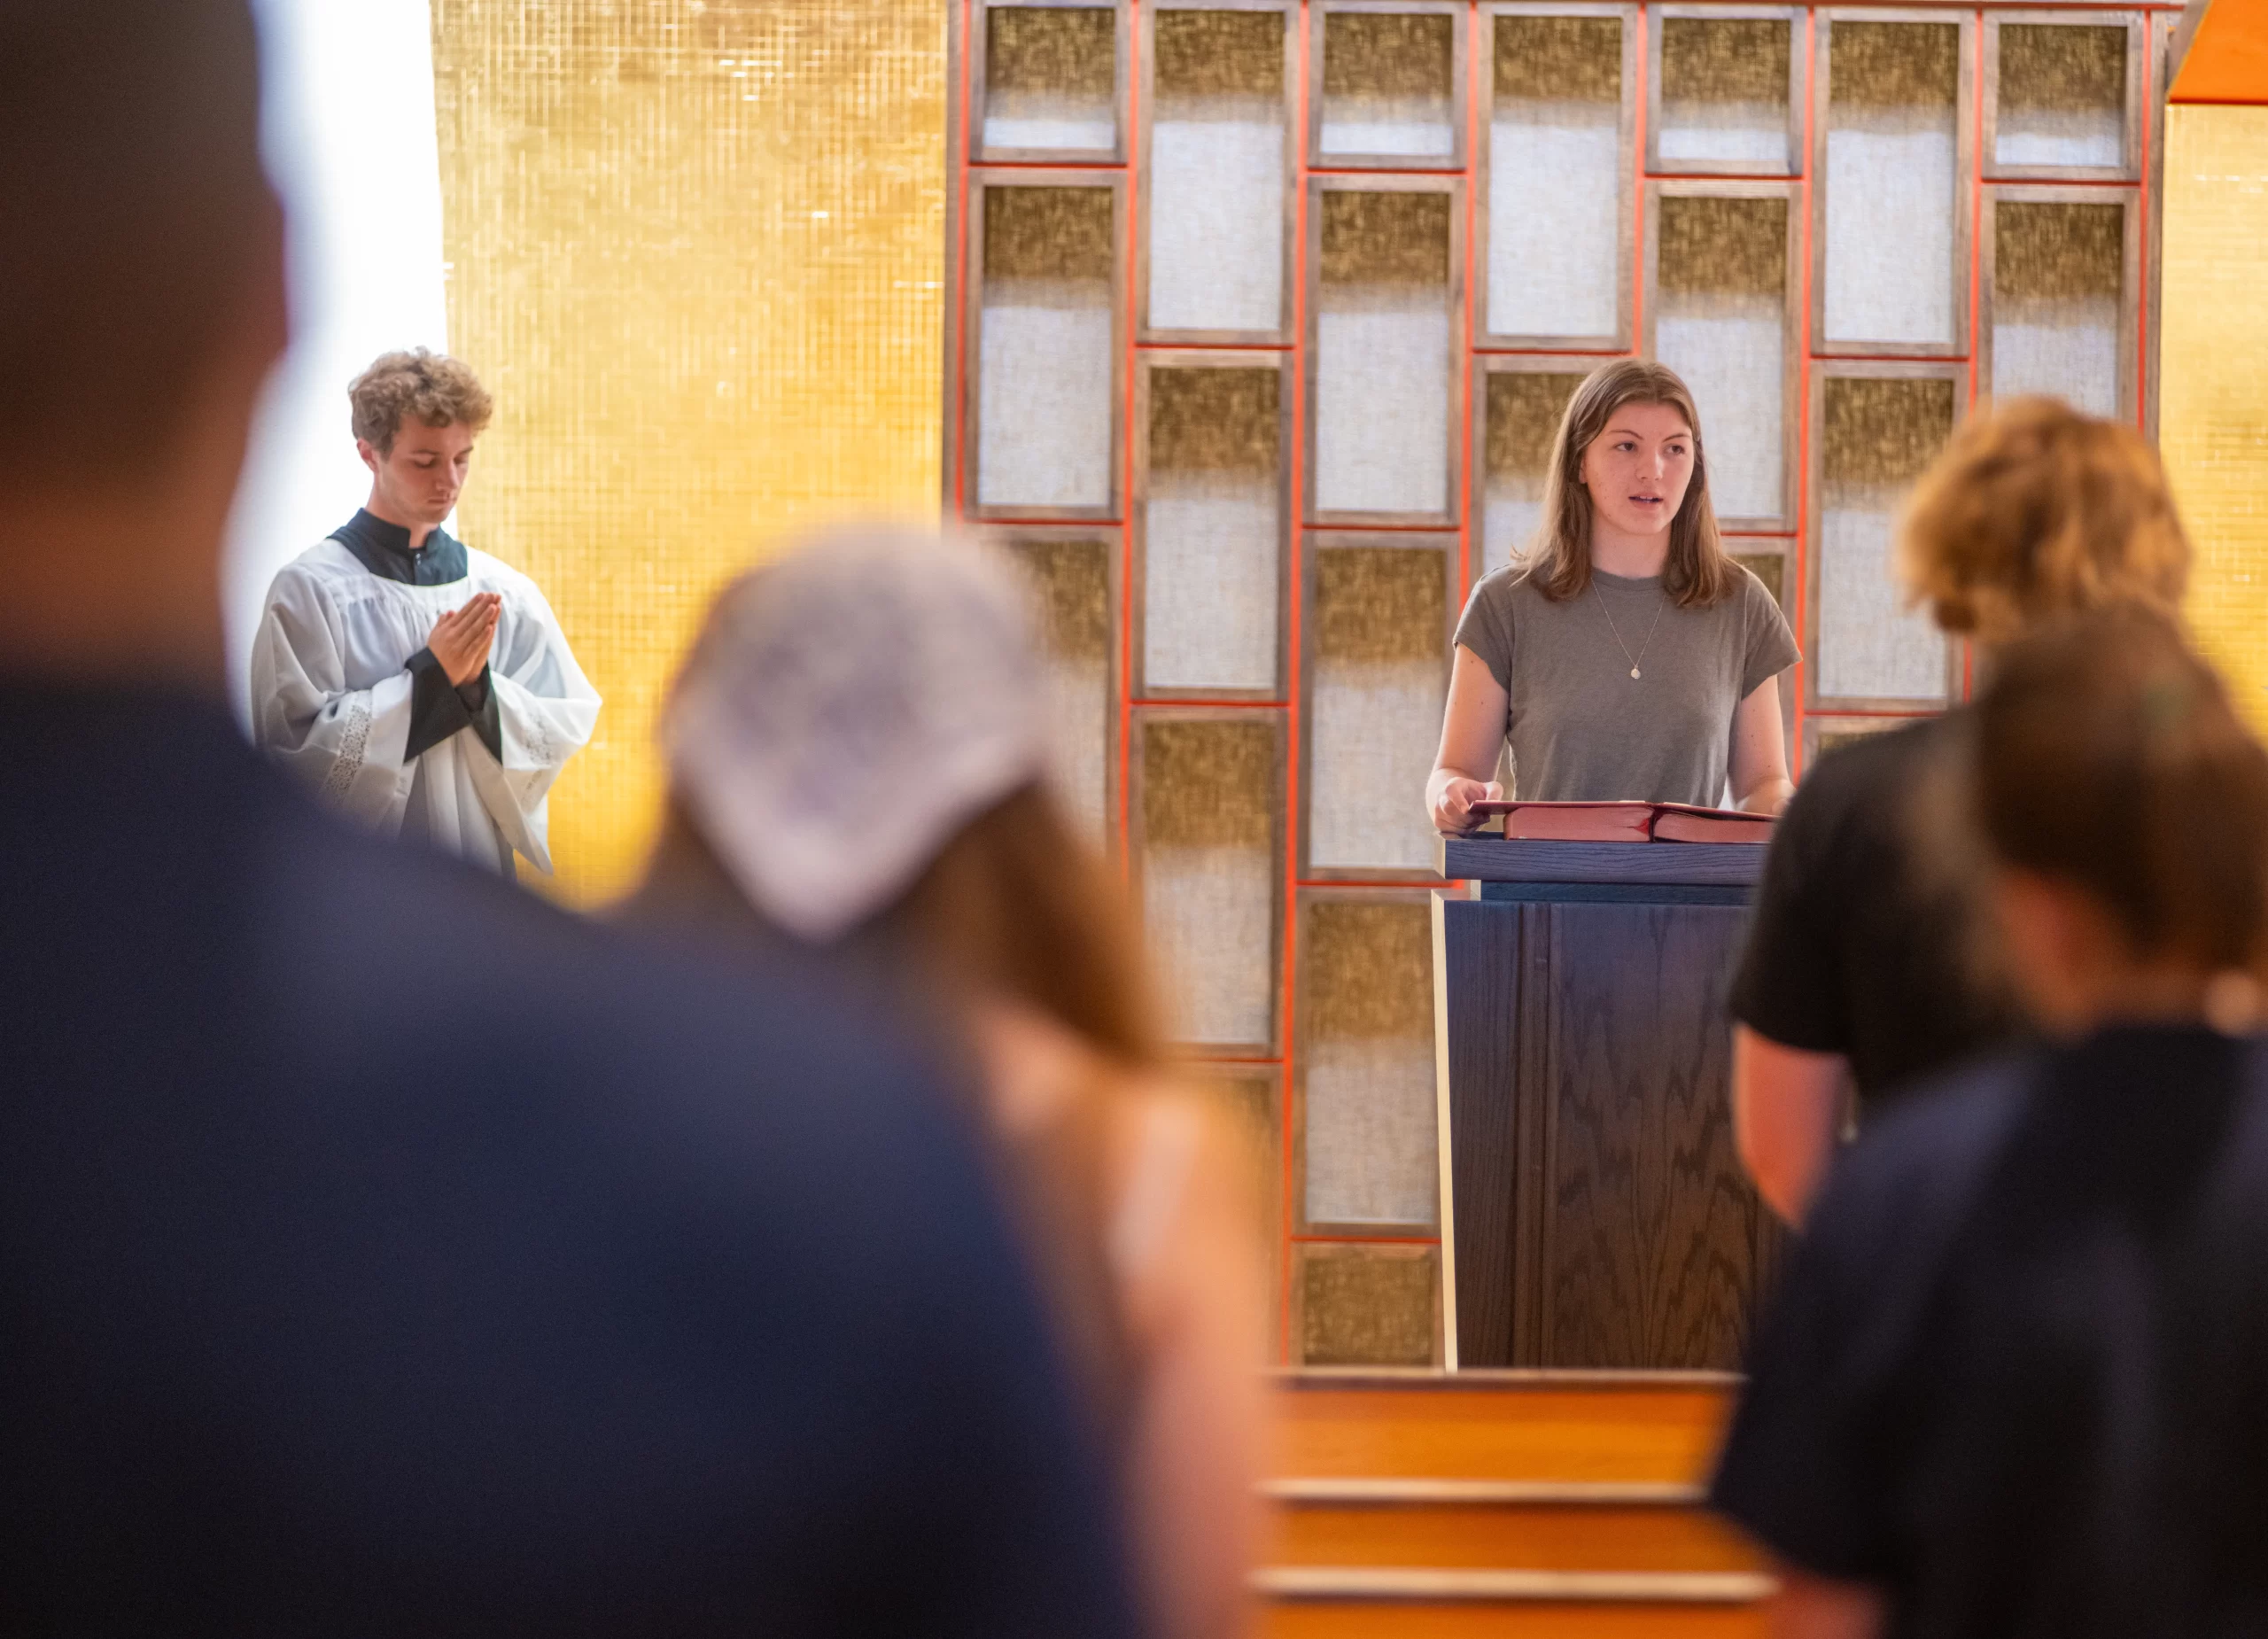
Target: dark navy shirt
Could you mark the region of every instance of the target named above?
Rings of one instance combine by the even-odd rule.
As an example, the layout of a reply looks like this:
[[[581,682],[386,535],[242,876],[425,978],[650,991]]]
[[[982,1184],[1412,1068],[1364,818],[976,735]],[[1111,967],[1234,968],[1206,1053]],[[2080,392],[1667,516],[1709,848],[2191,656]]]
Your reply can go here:
[[[1752,1351],[1751,1375],[1715,1480],[1714,1502],[1789,1562],[1831,1578],[1874,1583],[1889,1594],[1891,1635],[1915,1639],[2112,1639],[2268,1634],[2268,1045],[2191,1029],[2110,1029],[2073,1047],[2007,1057],[1899,1103],[1837,1163]]]
[[[471,868],[350,835],[282,783],[214,706],[167,695],[0,686],[0,1629],[12,1634],[1111,1635],[1132,1632],[1106,1481],[975,1146],[926,1062],[891,1026],[788,967],[711,967],[630,944]]]

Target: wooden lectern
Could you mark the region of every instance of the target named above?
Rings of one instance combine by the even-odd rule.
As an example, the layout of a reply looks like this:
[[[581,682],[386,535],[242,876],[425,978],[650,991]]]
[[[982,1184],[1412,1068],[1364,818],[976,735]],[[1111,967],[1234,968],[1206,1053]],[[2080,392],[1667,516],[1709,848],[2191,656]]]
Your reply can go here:
[[[1441,840],[1442,876],[1479,882],[1479,898],[1435,896],[1433,929],[1445,1317],[1450,1362],[1464,1368],[1731,1368],[1738,1365],[1751,1295],[1778,1254],[1783,1231],[1746,1181],[1736,1153],[1729,1099],[1730,1024],[1725,1005],[1763,845],[1511,841],[1486,835]]]

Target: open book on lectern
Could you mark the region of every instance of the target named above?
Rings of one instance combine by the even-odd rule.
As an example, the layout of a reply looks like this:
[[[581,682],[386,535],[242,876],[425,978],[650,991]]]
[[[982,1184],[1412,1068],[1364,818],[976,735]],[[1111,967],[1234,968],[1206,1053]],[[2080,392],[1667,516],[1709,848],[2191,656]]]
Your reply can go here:
[[[1477,821],[1502,816],[1505,838],[1518,840],[1636,843],[1767,843],[1772,839],[1774,818],[1731,810],[1678,804],[1627,801],[1604,803],[1514,801],[1476,801],[1470,811]]]

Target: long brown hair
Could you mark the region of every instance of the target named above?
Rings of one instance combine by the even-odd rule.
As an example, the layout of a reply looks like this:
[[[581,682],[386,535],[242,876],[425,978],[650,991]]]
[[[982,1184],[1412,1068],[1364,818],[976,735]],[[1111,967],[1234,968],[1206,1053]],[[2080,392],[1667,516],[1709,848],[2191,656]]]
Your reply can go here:
[[[2137,956],[2182,960],[2203,971],[2258,970],[2268,950],[2268,754],[2238,718],[2222,681],[2161,611],[2129,603],[2054,621],[2003,651],[1976,709],[1972,807],[1983,843],[2000,862],[2085,889],[2112,913]]]
[[[1671,522],[1668,555],[1663,571],[1664,592],[1681,608],[1707,607],[1722,600],[1736,586],[1736,567],[1723,551],[1707,484],[1707,465],[1700,421],[1691,393],[1676,372],[1649,360],[1620,359],[1602,366],[1583,381],[1571,398],[1554,439],[1538,530],[1526,555],[1528,574],[1540,591],[1557,602],[1581,594],[1591,583],[1592,504],[1581,475],[1582,456],[1619,408],[1632,403],[1660,405],[1678,411],[1692,431],[1693,473],[1679,510]]]
[[[843,942],[842,953],[915,985],[951,1012],[970,997],[988,993],[1010,997],[1046,1014],[1122,1067],[1139,1070],[1161,1068],[1165,1060],[1146,967],[1130,905],[1098,851],[1078,833],[1047,788],[1031,784],[1012,793],[956,832],[911,887]],[[641,888],[625,909],[633,920],[746,927],[780,937],[735,886],[699,829],[673,798]]]

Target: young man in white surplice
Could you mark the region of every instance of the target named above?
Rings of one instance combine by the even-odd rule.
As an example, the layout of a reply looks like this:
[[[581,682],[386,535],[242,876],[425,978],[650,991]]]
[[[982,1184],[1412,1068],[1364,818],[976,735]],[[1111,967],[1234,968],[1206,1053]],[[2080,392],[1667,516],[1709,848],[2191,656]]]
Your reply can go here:
[[[285,567],[272,585],[251,657],[251,696],[255,739],[274,760],[303,778],[322,800],[386,834],[424,842],[509,876],[516,852],[548,874],[547,795],[563,764],[590,740],[601,705],[541,593],[530,579],[441,530],[465,483],[475,442],[490,418],[493,403],[466,365],[422,350],[384,354],[349,389],[357,449],[374,478],[368,504],[347,524]]]

